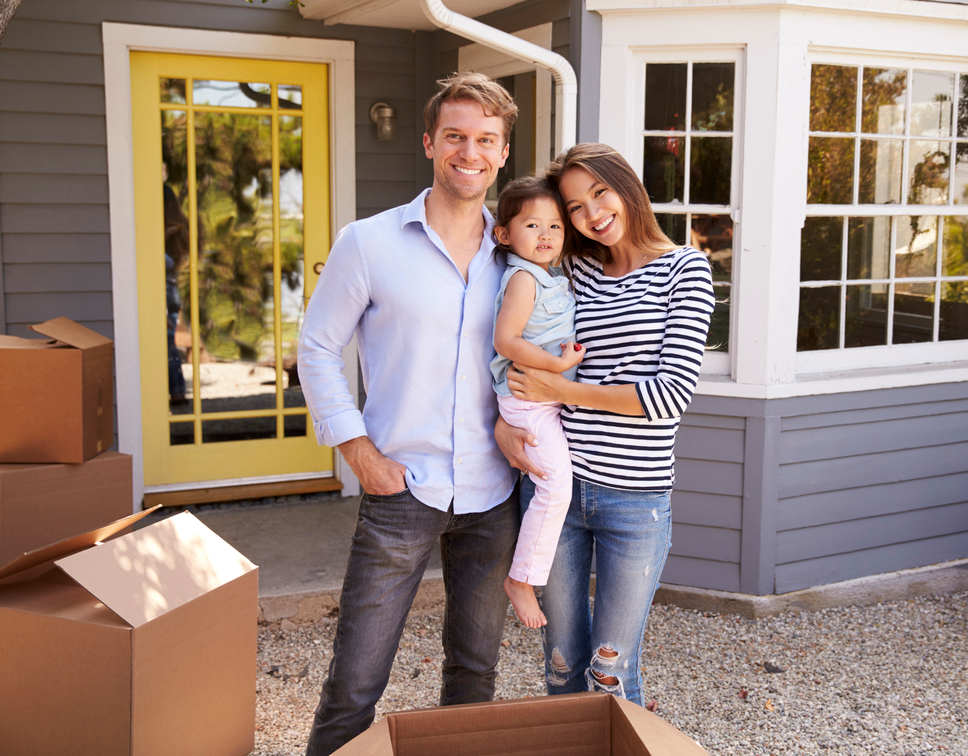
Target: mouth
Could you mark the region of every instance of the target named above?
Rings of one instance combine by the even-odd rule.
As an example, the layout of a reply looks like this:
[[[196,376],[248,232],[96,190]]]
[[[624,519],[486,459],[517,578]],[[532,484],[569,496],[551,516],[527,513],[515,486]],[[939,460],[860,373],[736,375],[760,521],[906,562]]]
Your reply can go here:
[[[600,223],[592,227],[594,231],[601,233],[607,229],[611,225],[615,218],[614,213]]]
[[[459,166],[454,166],[456,171],[465,175],[474,176],[478,175],[483,173],[483,169],[475,169],[467,168]]]

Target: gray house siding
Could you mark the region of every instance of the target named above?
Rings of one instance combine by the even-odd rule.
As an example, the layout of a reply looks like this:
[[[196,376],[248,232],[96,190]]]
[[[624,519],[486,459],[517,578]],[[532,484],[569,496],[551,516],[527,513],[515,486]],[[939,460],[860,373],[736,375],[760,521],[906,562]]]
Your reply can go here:
[[[132,0],[77,3],[60,0],[24,0],[0,43],[0,239],[5,333],[28,337],[27,325],[63,314],[113,338],[113,321],[101,22],[108,21],[283,35],[356,40],[356,120],[358,216],[364,217],[409,200],[421,188],[416,181],[415,146],[419,141],[414,116],[416,56],[415,35],[409,31],[343,26],[332,27],[303,19],[289,6],[273,10],[233,0],[192,1],[174,0]],[[388,101],[398,111],[398,135],[392,142],[377,142],[368,108],[378,100]]]
[[[968,557],[968,384],[941,385],[767,401],[735,400],[699,395],[684,419],[677,444],[677,479],[673,502],[673,546],[663,579],[667,583],[761,595],[784,593],[818,585]]]

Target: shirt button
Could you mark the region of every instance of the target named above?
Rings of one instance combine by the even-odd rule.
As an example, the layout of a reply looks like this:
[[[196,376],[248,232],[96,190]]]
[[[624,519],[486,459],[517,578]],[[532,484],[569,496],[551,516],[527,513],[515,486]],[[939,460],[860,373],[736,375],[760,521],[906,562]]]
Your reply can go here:
[[[462,381],[466,380],[466,375],[462,375],[461,378]]]
[[[459,417],[458,420],[458,422],[463,423],[464,420],[463,417]]]
[[[457,461],[458,464],[461,464],[462,463],[462,459],[460,457]]]

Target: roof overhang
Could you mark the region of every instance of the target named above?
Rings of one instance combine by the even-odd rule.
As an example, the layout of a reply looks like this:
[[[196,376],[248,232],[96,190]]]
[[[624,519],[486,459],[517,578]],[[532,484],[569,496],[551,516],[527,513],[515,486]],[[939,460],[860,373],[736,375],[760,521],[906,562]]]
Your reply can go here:
[[[424,14],[417,0],[304,0],[299,12],[305,19],[322,20],[326,25],[345,24],[426,31],[432,31],[437,28]],[[457,13],[474,18],[515,5],[520,0],[449,0],[447,7]]]

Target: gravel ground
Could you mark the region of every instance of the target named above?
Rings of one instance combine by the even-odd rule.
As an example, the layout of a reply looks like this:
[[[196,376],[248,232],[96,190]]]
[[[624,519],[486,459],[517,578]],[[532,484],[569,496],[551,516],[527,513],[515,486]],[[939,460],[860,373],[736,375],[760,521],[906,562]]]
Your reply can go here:
[[[911,756],[942,754],[968,755],[968,592],[865,607],[838,608],[812,613],[787,613],[760,621],[656,605],[647,628],[643,666],[645,696],[656,701],[656,712],[701,743],[714,756],[848,755]],[[261,628],[259,636],[256,756],[301,756],[331,651],[335,619],[327,619],[311,628]],[[378,716],[391,711],[434,706],[438,693],[441,657],[440,612],[410,617]],[[499,668],[497,698],[505,699],[544,695],[540,637],[509,616]]]

